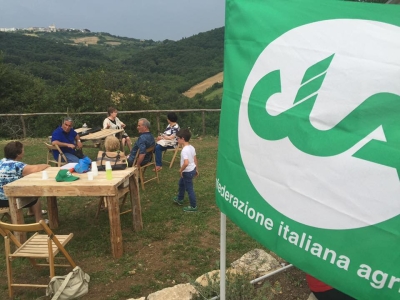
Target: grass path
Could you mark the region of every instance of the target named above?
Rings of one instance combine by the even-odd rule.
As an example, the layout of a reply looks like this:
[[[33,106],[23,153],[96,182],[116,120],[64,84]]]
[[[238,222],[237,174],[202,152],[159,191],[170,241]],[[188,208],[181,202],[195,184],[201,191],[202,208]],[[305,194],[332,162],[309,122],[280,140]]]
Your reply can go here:
[[[224,81],[223,80],[223,72],[221,72],[209,78],[208,78],[200,83],[192,87],[187,91],[182,94],[186,96],[187,97],[191,98],[193,97],[198,93],[202,93],[206,90],[211,87],[216,83]]]

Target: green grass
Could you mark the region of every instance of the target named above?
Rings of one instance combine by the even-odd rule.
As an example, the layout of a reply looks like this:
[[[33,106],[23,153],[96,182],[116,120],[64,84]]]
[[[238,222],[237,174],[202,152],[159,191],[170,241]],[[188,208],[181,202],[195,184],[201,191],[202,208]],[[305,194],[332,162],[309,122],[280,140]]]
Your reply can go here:
[[[210,93],[205,95],[205,99],[208,100],[213,100],[215,97],[219,97],[217,98],[222,99],[223,89],[224,88],[218,88],[220,89],[215,90]]]
[[[215,201],[215,177],[218,140],[215,136],[192,140],[198,156],[200,176],[194,181],[194,185],[199,209],[198,213],[183,213],[181,207],[173,203],[172,199],[176,195],[179,176],[179,158],[170,170],[165,162],[160,175],[160,185],[153,181],[146,185],[146,191],[140,190],[141,203],[144,229],[139,232],[133,232],[131,214],[121,215],[121,222],[123,238],[124,254],[119,260],[112,258],[110,244],[108,214],[102,211],[96,220],[95,215],[99,199],[92,197],[62,197],[58,198],[59,216],[59,227],[53,231],[57,234],[74,233],[72,241],[67,245],[67,249],[77,264],[91,276],[90,289],[89,294],[83,299],[124,299],[145,296],[160,289],[187,282],[187,278],[180,275],[183,274],[195,278],[216,268],[219,263],[219,237],[220,213]],[[264,248],[253,240],[234,224],[227,220],[227,265],[254,248]],[[46,151],[43,143],[46,139],[30,139],[22,141],[25,147],[24,163],[33,164],[46,162]],[[47,269],[39,272],[33,269],[29,263],[14,261],[16,279],[33,279],[41,283],[48,282]],[[3,250],[0,256],[0,275],[3,283],[0,287],[0,299],[8,298],[7,279]],[[44,295],[45,289],[21,289],[16,289],[16,299],[34,299]],[[98,149],[83,149],[92,158],[96,157]],[[67,274],[69,270],[63,268],[56,270],[57,275]],[[25,223],[33,222],[33,218],[25,217]],[[7,141],[0,141],[0,147],[3,148]],[[1,238],[0,247],[4,249],[4,243]],[[42,205],[46,206],[46,201],[42,197]],[[169,160],[173,153],[167,153]],[[185,205],[189,201],[186,194]]]

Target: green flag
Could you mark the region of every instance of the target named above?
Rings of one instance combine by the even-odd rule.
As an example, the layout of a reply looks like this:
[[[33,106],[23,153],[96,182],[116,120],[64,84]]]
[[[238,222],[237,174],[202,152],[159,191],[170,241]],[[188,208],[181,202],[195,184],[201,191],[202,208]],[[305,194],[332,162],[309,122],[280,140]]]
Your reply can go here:
[[[340,1],[295,0],[271,1],[226,0],[224,91],[222,107],[216,185],[216,201],[222,212],[258,241],[291,263],[328,284],[358,299],[400,299],[400,140],[400,6]]]

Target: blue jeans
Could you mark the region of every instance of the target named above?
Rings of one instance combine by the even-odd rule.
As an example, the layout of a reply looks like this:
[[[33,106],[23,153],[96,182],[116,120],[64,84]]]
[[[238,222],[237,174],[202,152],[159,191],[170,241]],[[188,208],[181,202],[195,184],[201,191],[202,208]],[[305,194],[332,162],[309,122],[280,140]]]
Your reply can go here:
[[[164,147],[158,144],[156,144],[155,148],[155,152],[156,166],[162,167],[162,152],[167,150],[168,149],[175,149],[173,148],[175,147],[171,146]]]
[[[178,196],[178,200],[181,201],[184,199],[185,189],[187,192],[189,197],[190,205],[191,207],[195,207],[197,206],[196,201],[196,197],[193,186],[193,179],[196,175],[196,167],[193,171],[189,172],[182,172],[182,176],[179,181],[178,185],[179,187]]]
[[[68,161],[68,163],[79,163],[79,159],[78,157],[71,153],[64,153]]]

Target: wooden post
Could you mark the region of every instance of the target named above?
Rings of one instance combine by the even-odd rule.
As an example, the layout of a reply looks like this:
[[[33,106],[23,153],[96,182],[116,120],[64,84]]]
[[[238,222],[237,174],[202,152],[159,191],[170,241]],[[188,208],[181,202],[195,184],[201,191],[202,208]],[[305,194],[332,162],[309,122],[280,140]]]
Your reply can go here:
[[[106,197],[107,201],[109,217],[110,227],[110,232],[111,246],[112,254],[114,258],[120,258],[123,254],[123,246],[121,226],[120,219],[120,211],[119,206],[118,191],[115,187],[114,195]]]
[[[157,132],[158,130],[157,135],[161,134],[160,133],[160,113],[157,113],[156,120],[157,118]]]
[[[53,196],[48,196],[47,199],[47,206],[49,222],[49,226],[51,229],[55,229],[58,228],[59,224],[58,208],[57,203],[57,198]]]
[[[202,127],[203,125],[202,131],[202,135],[205,136],[205,111],[202,111]]]
[[[24,118],[21,114],[20,118],[22,126],[23,134],[23,138],[26,139],[26,128]]]

